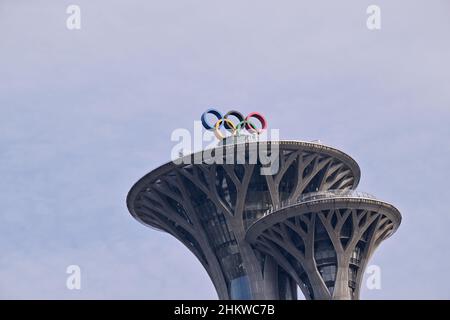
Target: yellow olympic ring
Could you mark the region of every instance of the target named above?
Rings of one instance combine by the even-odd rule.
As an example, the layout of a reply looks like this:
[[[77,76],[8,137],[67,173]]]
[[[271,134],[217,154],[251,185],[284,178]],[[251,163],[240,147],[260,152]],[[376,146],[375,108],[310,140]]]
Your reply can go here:
[[[232,135],[234,135],[235,134],[237,129],[234,123],[230,120],[226,118],[220,118],[216,123],[214,129],[215,129],[214,132],[215,136],[220,140],[224,139],[225,137],[225,135],[220,131],[220,127],[223,122],[227,124],[231,129],[232,131]]]

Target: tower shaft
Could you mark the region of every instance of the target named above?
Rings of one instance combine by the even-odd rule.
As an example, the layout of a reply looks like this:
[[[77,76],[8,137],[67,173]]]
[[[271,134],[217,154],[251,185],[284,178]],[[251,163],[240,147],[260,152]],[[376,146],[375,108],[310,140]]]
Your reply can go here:
[[[394,207],[361,194],[352,192],[359,182],[360,171],[355,161],[340,151],[320,144],[292,141],[269,142],[269,153],[277,159],[277,170],[268,174],[264,173],[267,164],[251,155],[251,151],[260,148],[260,142],[219,146],[207,154],[216,160],[212,161],[203,153],[186,156],[178,162],[171,162],[156,169],[137,182],[130,191],[127,201],[130,212],[137,220],[146,225],[171,234],[184,244],[200,261],[210,276],[220,299],[297,299],[297,285],[301,288],[306,297],[312,299],[354,299],[359,297],[359,284],[362,271],[373,250],[381,241],[394,232],[400,221],[399,214]],[[227,162],[230,149],[233,155],[234,163]],[[238,155],[243,149],[246,154]]]

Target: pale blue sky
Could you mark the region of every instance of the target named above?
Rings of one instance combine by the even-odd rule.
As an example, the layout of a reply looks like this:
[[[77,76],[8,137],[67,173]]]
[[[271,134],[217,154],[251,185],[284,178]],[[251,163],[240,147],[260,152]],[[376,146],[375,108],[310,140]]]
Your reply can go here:
[[[178,0],[174,1],[50,0],[0,0],[0,298],[60,298],[215,299],[216,295],[206,273],[194,256],[171,236],[146,228],[131,218],[125,206],[126,193],[137,179],[169,159],[171,150],[170,133],[177,128],[190,128],[206,108],[215,106],[223,110],[236,107],[243,112],[259,111],[266,115],[270,128],[281,128],[281,138],[305,140],[318,139],[351,155],[360,164],[362,175],[359,190],[369,192],[397,206],[403,215],[403,222],[397,233],[380,247],[371,262],[382,267],[382,290],[362,290],[362,299],[429,298],[450,298],[449,226],[450,172],[450,4],[447,0],[349,1],[246,1]],[[366,7],[377,3],[382,9],[382,29],[374,32],[366,29]],[[72,263],[82,268],[82,290],[67,291],[65,268]],[[66,30],[66,6],[77,3],[82,9],[82,30]]]

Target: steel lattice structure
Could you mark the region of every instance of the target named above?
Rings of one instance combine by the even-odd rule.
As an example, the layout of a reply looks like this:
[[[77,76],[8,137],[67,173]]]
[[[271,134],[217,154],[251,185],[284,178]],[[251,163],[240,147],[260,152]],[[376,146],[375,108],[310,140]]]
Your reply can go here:
[[[307,299],[358,299],[364,269],[375,248],[385,239],[394,233],[401,221],[401,216],[396,208],[369,195],[354,191],[360,179],[360,170],[356,162],[343,152],[321,144],[295,141],[278,141],[270,144],[279,157],[279,169],[274,175],[261,175],[263,165],[258,161],[252,164],[223,164],[204,161],[194,164],[197,154],[188,156],[180,163],[170,162],[149,173],[135,184],[128,195],[127,204],[132,216],[145,225],[170,233],[191,250],[208,272],[220,299],[296,299],[298,285]],[[246,152],[259,147],[259,142],[244,143]],[[237,144],[216,147],[224,149],[237,151]]]

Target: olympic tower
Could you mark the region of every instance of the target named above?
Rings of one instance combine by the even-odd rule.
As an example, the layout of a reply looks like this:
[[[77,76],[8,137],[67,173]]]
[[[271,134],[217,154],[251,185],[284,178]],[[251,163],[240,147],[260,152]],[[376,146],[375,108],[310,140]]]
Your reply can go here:
[[[219,111],[210,109],[202,117],[203,126],[222,140],[215,148],[185,156],[161,166],[146,175],[133,186],[127,197],[128,208],[133,217],[145,225],[171,234],[184,244],[200,261],[209,275],[220,299],[297,299],[297,286],[307,299],[358,299],[364,270],[371,256],[380,243],[395,232],[401,221],[401,215],[395,207],[368,194],[356,191],[360,177],[360,168],[349,155],[320,143],[296,141],[260,141],[257,137],[266,127],[266,121],[260,113],[252,113],[245,117],[237,111],[231,111],[223,116]],[[268,165],[259,155],[262,148],[276,163],[275,170],[262,174]],[[256,139],[236,139],[245,130],[254,135]],[[211,116],[218,118],[214,124],[207,121]],[[231,137],[226,139],[227,131]]]

